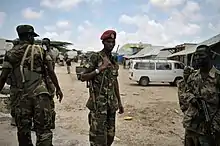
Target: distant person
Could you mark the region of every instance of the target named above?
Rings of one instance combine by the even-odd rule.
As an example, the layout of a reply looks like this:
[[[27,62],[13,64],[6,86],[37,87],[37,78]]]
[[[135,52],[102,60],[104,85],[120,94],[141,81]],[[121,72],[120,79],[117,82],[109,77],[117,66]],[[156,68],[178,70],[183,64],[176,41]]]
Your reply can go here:
[[[130,70],[131,63],[130,59],[128,63],[128,67]]]
[[[55,105],[54,99],[55,93],[55,87],[52,81],[48,75],[47,77],[49,82],[48,83],[48,87],[47,87],[51,97],[50,99],[51,101],[51,111],[52,115],[51,119],[52,117],[51,129],[55,129],[55,116],[56,118]],[[54,72],[55,70],[55,68],[56,56],[53,54],[50,43],[50,39],[48,38],[43,38],[42,41],[42,45],[46,52],[46,55],[48,55],[52,58],[52,62],[51,60],[53,68]]]
[[[123,68],[126,69],[126,61],[127,60],[123,59]]]
[[[89,58],[86,62],[84,66],[86,70],[82,73],[81,80],[89,82],[89,90],[90,96],[87,102],[86,106],[90,111],[88,116],[89,120],[90,130],[89,134],[90,146],[111,146],[114,140],[115,132],[115,124],[116,112],[119,108],[119,114],[124,113],[124,109],[121,100],[119,90],[119,86],[117,76],[118,78],[118,71],[119,67],[117,63],[111,53],[115,45],[116,32],[112,30],[109,30],[104,32],[101,38],[104,48],[100,52],[92,53]]]
[[[66,61],[67,69],[67,73],[70,74],[71,72],[71,62],[73,61],[73,57],[72,59],[67,56]]]

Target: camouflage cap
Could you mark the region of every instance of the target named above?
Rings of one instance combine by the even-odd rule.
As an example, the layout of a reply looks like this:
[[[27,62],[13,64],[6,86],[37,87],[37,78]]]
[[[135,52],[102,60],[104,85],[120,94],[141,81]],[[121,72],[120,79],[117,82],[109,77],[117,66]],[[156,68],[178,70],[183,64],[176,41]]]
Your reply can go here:
[[[35,37],[40,36],[36,33],[35,32],[33,26],[29,25],[19,25],[19,27],[18,25],[16,29],[18,34],[22,34],[27,33],[33,34],[34,36]]]

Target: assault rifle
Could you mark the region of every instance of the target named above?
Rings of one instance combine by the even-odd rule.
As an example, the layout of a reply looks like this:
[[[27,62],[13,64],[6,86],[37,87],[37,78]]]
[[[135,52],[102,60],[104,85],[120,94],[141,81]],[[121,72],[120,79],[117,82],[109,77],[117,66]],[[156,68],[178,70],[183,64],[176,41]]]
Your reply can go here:
[[[205,117],[205,127],[206,135],[207,133],[210,137],[210,142],[211,142],[213,146],[214,146],[218,145],[216,143],[214,132],[213,130],[214,130],[212,126],[212,121],[213,121],[211,117],[210,116],[207,106],[206,101],[203,101],[205,100],[199,98],[198,100],[197,98],[197,103],[199,110],[203,112]]]

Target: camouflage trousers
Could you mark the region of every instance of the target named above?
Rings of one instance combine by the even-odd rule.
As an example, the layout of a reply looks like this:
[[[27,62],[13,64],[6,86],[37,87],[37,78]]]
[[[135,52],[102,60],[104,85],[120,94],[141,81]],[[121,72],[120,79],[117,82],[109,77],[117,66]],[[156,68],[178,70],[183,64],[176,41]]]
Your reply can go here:
[[[43,94],[33,97],[24,96],[20,97],[16,106],[16,112],[15,117],[17,128],[17,133],[19,146],[33,146],[31,138],[31,132],[32,120],[33,118],[34,127],[36,134],[37,139],[36,140],[36,146],[53,146],[52,143],[52,139],[53,135],[51,130],[51,111],[50,96],[47,94]]]
[[[107,113],[96,112],[90,111],[89,115],[88,116],[90,128],[89,137],[90,142],[90,146],[111,146],[112,142],[113,144],[115,133],[115,122],[116,112],[113,112],[109,110]]]
[[[220,146],[220,138],[219,140],[220,133],[217,133],[215,134],[216,140],[215,144],[213,141],[212,141],[210,136],[206,135],[204,135],[198,134],[190,130],[185,130],[185,137],[184,146]]]
[[[18,98],[17,100],[17,94],[16,96],[17,90],[12,88],[10,90],[10,105],[11,115],[14,119],[15,115],[15,109],[17,102]]]
[[[52,115],[51,120],[52,120],[51,123],[51,129],[55,129],[55,120],[56,116],[55,107],[54,96],[53,94],[51,98],[50,98],[51,112],[51,117]]]

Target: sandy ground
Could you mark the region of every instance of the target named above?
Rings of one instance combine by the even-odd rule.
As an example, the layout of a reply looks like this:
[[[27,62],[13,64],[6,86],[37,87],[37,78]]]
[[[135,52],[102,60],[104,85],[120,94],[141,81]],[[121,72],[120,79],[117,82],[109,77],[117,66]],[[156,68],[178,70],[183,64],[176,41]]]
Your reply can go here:
[[[120,76],[119,76],[121,96],[124,104],[125,112],[123,115],[117,115],[117,122],[116,136],[114,146],[182,146],[183,131],[182,124],[181,125],[182,115],[180,111],[177,100],[177,91],[176,87],[171,87],[165,84],[153,85],[145,87],[138,86],[135,82],[130,81],[128,78],[128,70],[120,69]],[[64,94],[64,98],[61,104],[56,101],[56,110],[57,114],[56,127],[54,131],[54,146],[88,146],[88,126],[87,117],[88,111],[85,106],[86,101],[88,97],[88,90],[85,83],[77,81],[73,65],[73,71],[70,75],[66,73],[66,67],[57,66],[56,71],[57,75]],[[17,146],[16,128],[10,126],[10,115],[6,114],[0,114],[0,146]],[[130,116],[134,118],[128,121],[124,120],[124,116]],[[32,133],[33,143],[35,143],[35,133]]]

